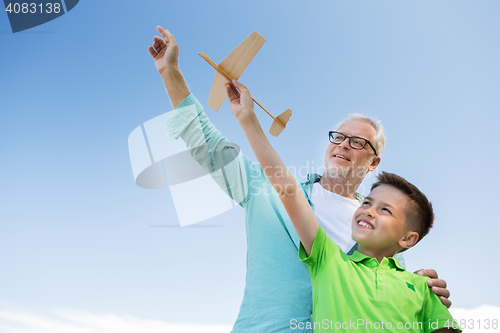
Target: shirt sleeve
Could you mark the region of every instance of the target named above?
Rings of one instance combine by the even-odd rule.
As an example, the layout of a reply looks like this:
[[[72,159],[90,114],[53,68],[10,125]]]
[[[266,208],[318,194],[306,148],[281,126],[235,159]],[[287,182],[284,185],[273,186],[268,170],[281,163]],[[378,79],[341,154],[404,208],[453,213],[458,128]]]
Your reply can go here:
[[[425,333],[429,333],[442,328],[448,328],[453,329],[453,332],[462,332],[459,328],[456,321],[455,323],[452,317],[445,305],[442,304],[438,296],[433,293],[426,285],[426,297],[423,310],[424,312],[424,318],[423,323]]]
[[[299,248],[299,259],[306,264],[309,270],[311,277],[317,276],[316,275],[322,265],[325,265],[327,261],[332,260],[340,260],[342,256],[342,252],[340,248],[331,238],[327,236],[325,232],[321,226],[319,226],[318,231],[315,237],[311,251],[310,255],[308,256],[301,242]]]
[[[165,124],[167,134],[175,139],[181,138],[185,143],[191,155],[214,180],[221,189],[234,200],[243,207],[255,190],[259,189],[263,180],[263,173],[259,164],[252,161],[246,156],[242,154],[238,145],[232,143],[217,130],[204,112],[202,106],[192,93],[179,104]]]

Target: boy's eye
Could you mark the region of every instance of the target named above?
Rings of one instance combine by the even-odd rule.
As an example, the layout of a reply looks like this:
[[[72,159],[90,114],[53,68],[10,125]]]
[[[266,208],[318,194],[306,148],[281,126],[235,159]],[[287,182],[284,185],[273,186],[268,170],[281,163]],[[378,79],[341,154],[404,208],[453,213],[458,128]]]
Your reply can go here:
[[[368,205],[369,203],[370,202],[366,201],[361,204],[363,205]]]
[[[392,215],[392,212],[387,208],[383,208],[382,210],[387,212]]]

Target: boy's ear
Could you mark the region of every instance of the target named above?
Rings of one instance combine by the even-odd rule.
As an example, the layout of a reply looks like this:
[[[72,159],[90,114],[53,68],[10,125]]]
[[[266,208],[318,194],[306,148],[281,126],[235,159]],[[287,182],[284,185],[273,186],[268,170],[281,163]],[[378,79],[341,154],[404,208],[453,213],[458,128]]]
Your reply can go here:
[[[419,234],[418,233],[413,231],[409,231],[405,236],[406,237],[402,238],[399,242],[399,244],[402,248],[406,249],[410,248],[416,244],[419,238]]]

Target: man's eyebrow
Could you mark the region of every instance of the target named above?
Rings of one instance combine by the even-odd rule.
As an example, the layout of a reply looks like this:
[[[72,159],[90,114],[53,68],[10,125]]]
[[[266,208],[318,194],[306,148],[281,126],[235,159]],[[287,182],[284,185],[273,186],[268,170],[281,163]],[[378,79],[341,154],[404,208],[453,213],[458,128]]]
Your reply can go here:
[[[355,136],[350,136],[352,138],[358,138],[363,139],[369,141],[369,140],[365,138],[360,136],[354,135]],[[343,135],[347,135],[348,137],[348,135],[342,132],[335,131],[338,133],[342,134]]]
[[[359,138],[364,140],[369,141],[369,140],[363,137],[359,136],[351,136],[354,138]]]

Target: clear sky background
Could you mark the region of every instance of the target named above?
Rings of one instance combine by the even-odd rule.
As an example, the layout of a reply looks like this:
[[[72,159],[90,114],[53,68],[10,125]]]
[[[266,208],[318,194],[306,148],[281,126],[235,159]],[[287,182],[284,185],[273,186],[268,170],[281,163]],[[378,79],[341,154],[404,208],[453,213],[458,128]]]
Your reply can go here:
[[[408,269],[433,268],[448,282],[454,309],[473,309],[485,305],[500,319],[498,278],[500,271],[494,257],[500,231],[495,193],[499,186],[498,128],[500,119],[500,1],[431,1],[367,0],[347,1],[109,1],[83,0],[70,12],[57,19],[24,32],[12,34],[5,11],[0,18],[0,332],[68,332],[66,325],[73,325],[71,332],[113,332],[122,324],[120,332],[159,331],[177,332],[229,330],[238,312],[244,286],[246,241],[243,210],[236,208],[200,224],[221,226],[210,228],[164,228],[151,226],[179,224],[169,190],[145,190],[135,185],[126,142],[131,131],[144,122],[172,109],[148,49],[160,24],[174,33],[180,48],[180,67],[192,91],[205,106],[207,114],[222,133],[254,157],[226,102],[217,114],[205,105],[215,71],[197,54],[202,51],[218,63],[254,30],[268,40],[240,79],[257,100],[276,115],[290,107],[294,113],[285,131],[277,138],[269,136],[272,144],[288,166],[311,172],[321,170],[329,130],[348,113],[359,112],[382,119],[388,141],[378,169],[400,174],[420,187],[435,205],[436,223],[427,238],[405,254]],[[262,110],[255,109],[264,128],[268,129],[273,121]],[[369,176],[361,189],[365,194],[375,175]]]

